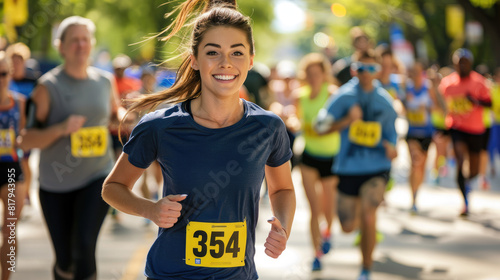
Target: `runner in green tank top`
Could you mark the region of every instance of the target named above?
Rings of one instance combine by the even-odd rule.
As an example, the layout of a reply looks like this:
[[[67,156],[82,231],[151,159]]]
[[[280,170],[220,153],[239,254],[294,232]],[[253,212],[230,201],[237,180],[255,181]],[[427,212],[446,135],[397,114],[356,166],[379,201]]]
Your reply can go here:
[[[330,230],[336,213],[336,198],[338,178],[331,172],[334,159],[340,148],[340,134],[336,132],[320,136],[312,127],[316,116],[336,88],[330,82],[330,65],[328,61],[322,54],[312,53],[305,56],[299,64],[298,77],[305,85],[298,89],[296,105],[302,128],[302,134],[305,141],[305,148],[302,154],[300,167],[302,176],[303,185],[310,205],[311,215],[310,227],[315,256],[311,270],[321,270],[320,257],[331,249],[331,234]],[[320,220],[323,216],[326,223],[321,233],[320,226]],[[323,189],[318,193],[315,187],[319,181]]]

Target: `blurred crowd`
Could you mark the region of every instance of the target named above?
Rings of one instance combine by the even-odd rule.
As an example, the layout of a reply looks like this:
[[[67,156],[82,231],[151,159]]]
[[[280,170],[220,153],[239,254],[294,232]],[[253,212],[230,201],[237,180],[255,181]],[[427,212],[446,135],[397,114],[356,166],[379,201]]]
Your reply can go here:
[[[319,111],[333,100],[339,91],[364,71],[377,75],[374,83],[386,89],[399,120],[406,124],[402,128],[398,127],[398,141],[407,141],[411,167],[408,182],[413,199],[412,205],[407,205],[410,212],[418,213],[417,195],[427,173],[431,175],[428,179],[438,185],[441,179],[449,173],[451,168],[457,168],[457,184],[464,198],[464,207],[459,214],[465,216],[469,214],[468,194],[473,188],[490,189],[488,177],[497,174],[495,159],[500,152],[500,67],[490,70],[483,64],[477,65],[471,52],[464,48],[450,53],[450,65],[430,64],[417,60],[410,65],[403,64],[387,44],[375,45],[373,40],[358,26],[351,29],[352,56],[338,57],[328,51],[306,54],[298,60],[283,60],[270,65],[255,63],[240,91],[241,97],[277,114],[285,123],[293,152],[292,166],[300,168],[302,180],[311,209],[311,233],[315,259],[313,270],[321,269],[320,257],[329,251],[332,225],[336,214],[336,192],[338,178],[329,172],[335,157],[339,152],[341,140],[338,133],[320,135],[314,127]],[[175,81],[176,73],[153,62],[138,62],[124,54],[111,54],[106,51],[99,51],[90,64],[101,71],[106,71],[112,78],[113,93],[120,107],[127,108],[127,100],[154,93],[171,86]],[[9,61],[5,71],[0,73],[2,89],[2,111],[9,109],[8,95],[24,104],[28,104],[42,74],[38,61],[31,56],[30,48],[22,43],[12,43],[5,48],[3,61]],[[106,126],[111,136],[114,161],[120,155],[122,148],[133,128],[146,111],[128,117],[120,128],[120,115],[114,115]],[[141,190],[144,197],[157,200],[162,184],[161,167],[156,163],[149,168]],[[30,148],[18,154],[25,184],[23,194],[26,198],[24,204],[30,204],[29,190],[32,180],[29,164]],[[359,62],[361,54],[372,51],[376,59],[375,63],[364,64]],[[455,80],[469,77],[475,84],[471,87],[457,84]],[[453,98],[454,91],[464,90],[465,97],[461,99]],[[119,214],[111,208],[112,214],[116,222],[120,222]],[[436,149],[433,158],[428,157],[429,149]],[[430,173],[426,170],[428,161],[432,161]],[[473,107],[482,108],[472,116]],[[467,91],[484,88],[480,93]],[[297,145],[299,138],[303,140],[304,145]],[[27,106],[23,109],[29,113],[31,107]],[[393,182],[389,178],[388,191]],[[317,183],[321,183],[321,188],[316,188]],[[327,166],[326,171],[320,166]]]

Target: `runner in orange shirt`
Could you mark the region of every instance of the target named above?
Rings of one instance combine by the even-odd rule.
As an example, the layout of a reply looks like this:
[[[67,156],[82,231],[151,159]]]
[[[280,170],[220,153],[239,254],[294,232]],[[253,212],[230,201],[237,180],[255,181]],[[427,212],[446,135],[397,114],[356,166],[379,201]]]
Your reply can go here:
[[[483,120],[483,107],[491,107],[491,99],[490,92],[484,77],[478,73],[472,70],[473,55],[468,49],[459,49],[454,52],[452,59],[456,72],[442,79],[439,88],[445,99],[447,107],[446,126],[450,129],[454,150],[457,160],[457,182],[464,197],[465,207],[461,214],[463,216],[467,216],[469,212],[468,194],[470,190],[472,180],[478,175],[479,163],[479,156],[484,135],[485,127]],[[464,160],[468,154],[469,161],[469,172],[466,179],[462,171]]]

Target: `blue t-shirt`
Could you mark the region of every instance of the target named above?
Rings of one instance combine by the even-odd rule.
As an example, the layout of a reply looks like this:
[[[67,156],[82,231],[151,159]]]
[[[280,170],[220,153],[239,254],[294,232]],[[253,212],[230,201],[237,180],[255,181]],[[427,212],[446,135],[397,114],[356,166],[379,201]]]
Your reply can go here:
[[[359,105],[363,112],[363,122],[375,122],[380,124],[380,140],[370,147],[353,143],[352,138],[349,137],[349,127],[341,131],[341,147],[332,168],[333,172],[340,175],[368,175],[391,170],[391,160],[386,157],[386,150],[382,144],[384,139],[395,145],[397,140],[397,134],[395,128],[395,122],[397,115],[392,106],[392,99],[385,89],[383,89],[378,81],[374,81],[374,91],[367,93],[363,92],[360,86],[358,78],[354,78],[339,89],[339,94],[331,97],[324,109],[319,113],[317,122],[321,122],[328,119],[336,121],[341,119],[347,115],[352,106]]]
[[[24,78],[19,80],[14,80],[13,78],[9,84],[9,89],[13,91],[18,92],[22,94],[27,98],[31,97],[31,95],[37,83],[37,79],[35,74],[31,71],[27,70]]]
[[[434,130],[431,121],[431,115],[432,101],[429,93],[430,81],[426,80],[419,89],[415,88],[414,84],[412,80],[407,80],[405,105],[407,113],[407,118],[409,125],[408,136],[419,137],[432,137]]]
[[[258,217],[259,193],[264,177],[265,165],[276,167],[286,163],[292,155],[285,126],[280,118],[250,102],[244,101],[245,112],[241,120],[228,127],[217,129],[206,128],[196,123],[189,111],[189,100],[166,109],[162,109],[145,115],[134,129],[130,138],[124,147],[124,152],[128,154],[130,163],[139,168],[146,168],[156,159],[160,164],[164,179],[163,196],[174,194],[188,194],[187,198],[181,202],[183,208],[177,223],[170,229],[160,228],[158,235],[148,254],[145,275],[154,279],[258,279],[254,261],[255,229]],[[244,266],[228,268],[198,267],[186,264],[186,228],[189,222],[229,223],[238,222],[247,222],[247,236]],[[209,250],[219,250],[217,246],[213,247],[210,236],[207,241],[200,240],[196,242],[205,242]],[[236,243],[222,245],[231,247],[233,251]]]

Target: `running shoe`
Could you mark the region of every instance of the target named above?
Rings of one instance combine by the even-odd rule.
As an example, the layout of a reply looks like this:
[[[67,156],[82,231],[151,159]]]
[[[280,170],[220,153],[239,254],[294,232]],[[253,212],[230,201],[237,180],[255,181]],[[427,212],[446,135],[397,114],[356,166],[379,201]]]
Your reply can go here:
[[[364,269],[363,268],[358,278],[358,280],[370,280],[370,270]]]
[[[460,213],[460,216],[463,217],[467,217],[469,216],[469,212],[468,207],[464,207],[463,211]]]
[[[318,257],[315,257],[315,258],[312,265],[312,271],[320,271],[321,269],[321,263]]]
[[[413,215],[416,215],[418,212],[418,210],[415,204],[412,206],[410,213]]]
[[[323,254],[327,254],[330,250],[331,248],[331,234],[327,233],[326,234],[326,230],[322,235],[322,240],[321,249],[323,253]]]

